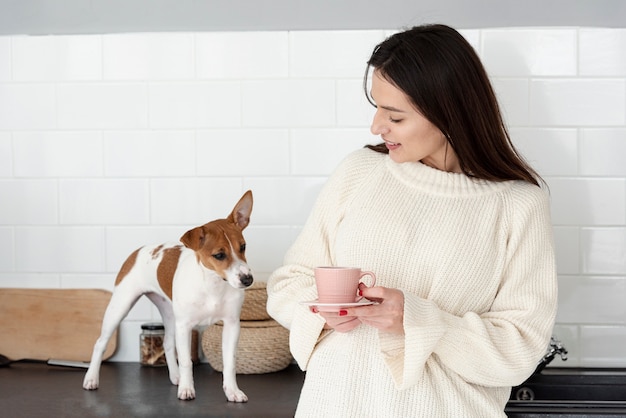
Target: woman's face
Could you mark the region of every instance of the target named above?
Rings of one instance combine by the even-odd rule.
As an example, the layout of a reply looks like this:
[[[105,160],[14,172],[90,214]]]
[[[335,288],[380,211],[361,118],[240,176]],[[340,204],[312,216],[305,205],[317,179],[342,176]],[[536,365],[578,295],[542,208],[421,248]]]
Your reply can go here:
[[[398,163],[420,161],[427,165],[440,170],[452,172],[461,172],[457,158],[442,132],[413,107],[410,101],[404,92],[386,80],[375,70],[372,76],[371,96],[376,104],[377,109],[371,127],[371,132],[375,135],[380,135],[389,150],[389,154],[392,160]]]

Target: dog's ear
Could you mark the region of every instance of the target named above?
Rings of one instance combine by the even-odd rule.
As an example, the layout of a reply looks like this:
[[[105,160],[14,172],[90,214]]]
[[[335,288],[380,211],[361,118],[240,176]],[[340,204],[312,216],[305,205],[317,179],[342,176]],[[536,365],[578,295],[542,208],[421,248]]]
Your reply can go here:
[[[247,190],[237,204],[235,206],[231,214],[229,215],[228,220],[235,223],[243,230],[248,226],[253,205],[253,198],[251,190]]]
[[[205,236],[202,225],[186,232],[179,240],[187,247],[195,251],[201,248],[205,240]]]

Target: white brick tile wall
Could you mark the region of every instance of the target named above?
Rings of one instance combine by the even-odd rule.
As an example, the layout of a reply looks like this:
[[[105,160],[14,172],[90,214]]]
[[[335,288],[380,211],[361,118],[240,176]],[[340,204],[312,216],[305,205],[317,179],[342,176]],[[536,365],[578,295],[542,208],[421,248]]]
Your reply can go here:
[[[52,289],[59,288],[61,285],[60,275],[56,274],[26,273],[0,273],[0,280],[3,284],[3,287],[24,288],[39,288]]]
[[[307,127],[334,126],[336,118],[335,81],[323,79],[292,79],[288,80],[248,81],[242,82],[242,103],[241,107],[243,126],[255,128],[260,127]]]
[[[578,173],[578,130],[571,128],[512,128],[509,132],[514,143],[518,150],[523,156],[534,168],[542,176],[576,176]]]
[[[193,34],[185,33],[174,33],[146,34],[141,33],[137,34],[109,34],[102,37],[103,76],[104,80],[156,80],[189,79],[194,77],[195,69],[194,41]]]
[[[247,178],[244,182],[244,188],[253,190],[255,194],[255,204],[252,216],[256,225],[275,225],[279,226],[290,225],[302,225],[308,216],[316,197],[327,177],[295,177],[267,177]]]
[[[139,83],[107,83],[97,84],[91,83],[61,84],[57,85],[57,101],[56,108],[59,129],[139,129],[146,128],[148,123],[147,88],[145,84]]]
[[[151,181],[150,190],[151,223],[158,225],[185,225],[190,228],[210,221],[216,218],[223,218],[230,214],[234,206],[243,194],[241,179],[225,177],[220,178],[200,177],[180,178],[156,178]],[[177,240],[184,231],[172,238]]]
[[[15,257],[14,234],[14,228],[10,227],[0,226],[0,283],[2,283],[3,287],[7,287],[8,283],[2,280],[2,272],[11,272],[15,270]]]
[[[580,337],[580,363],[589,367],[626,367],[626,360],[620,348],[626,346],[626,326],[596,325],[582,325]]]
[[[143,244],[176,241],[187,230],[218,217],[226,217],[245,190],[252,188],[255,200],[251,223],[246,231],[248,258],[257,279],[266,280],[299,232],[326,178],[350,151],[379,140],[368,131],[374,110],[364,97],[362,78],[366,60],[376,44],[395,31],[382,29],[358,31],[155,33],[51,36],[0,36],[0,287],[63,288],[112,288],[116,273],[129,253]],[[560,292],[556,334],[567,346],[570,360],[557,366],[626,366],[626,318],[626,163],[626,30],[602,28],[547,28],[468,29],[461,31],[483,59],[492,80],[514,143],[550,185]],[[143,298],[122,324],[116,361],[137,361],[140,324],[159,319],[158,311]]]
[[[215,32],[197,34],[195,38],[195,50],[196,74],[199,79],[259,79],[286,78],[289,72],[288,57],[288,34],[284,32]]]
[[[0,83],[0,130],[45,129],[55,129],[57,126],[57,98],[55,86],[50,84]]]
[[[104,228],[100,226],[83,227],[67,226],[35,226],[31,227],[15,227],[15,235],[16,271],[30,273],[51,272],[68,272],[73,273],[84,272],[98,272],[104,270]]]
[[[68,179],[60,181],[59,190],[60,223],[67,225],[90,225],[149,224],[150,205],[148,180],[142,179]]]
[[[298,235],[300,228],[296,228],[287,226],[281,227],[273,226],[269,227],[252,225],[246,230],[245,235],[248,248],[255,249],[247,251],[247,261],[253,269],[255,280],[261,280],[266,281],[270,272],[275,269],[278,261],[279,266],[283,256]],[[275,258],[278,253],[278,260]]]
[[[192,176],[196,174],[196,167],[195,156],[196,150],[195,135],[193,131],[180,131],[170,130],[158,131],[137,130],[133,131],[103,131],[104,171],[106,177],[149,177],[153,176],[164,177]]]
[[[620,179],[604,178],[600,179],[590,178],[550,178],[549,183],[552,199],[552,211],[553,217],[559,224],[570,225],[621,225],[626,224],[626,179]]]
[[[297,78],[308,78],[312,77],[323,78],[359,78],[363,76],[366,63],[372,52],[374,47],[384,39],[383,31],[297,31],[290,33],[290,76]]]
[[[559,275],[572,275],[580,273],[581,255],[580,232],[578,227],[555,226],[554,231],[555,251],[556,255],[557,271]]]
[[[91,177],[102,176],[103,172],[102,134],[98,131],[25,131],[13,133],[13,154],[14,176],[19,177]]]
[[[596,129],[581,129],[580,154],[585,157],[580,159],[580,174],[586,176],[607,176],[626,177],[626,162],[623,157],[626,157],[626,129],[622,128],[600,128]]]
[[[13,153],[12,148],[11,133],[7,132],[0,132],[0,178],[11,177],[13,170]]]
[[[56,180],[50,179],[30,179],[26,180],[16,179],[11,180],[0,180],[0,194],[3,202],[0,206],[0,222],[4,225],[43,225],[56,224],[59,218],[58,207],[58,185]]]
[[[622,302],[626,300],[626,277],[560,276],[559,291],[561,300],[566,301],[558,312],[557,321],[561,323],[588,324],[600,323],[605,324],[623,324],[622,318],[626,317],[626,304]]]
[[[13,38],[12,47],[12,72],[14,81],[68,81],[101,80],[103,71],[102,58],[101,37],[88,35],[84,36],[18,36]]]
[[[338,80],[336,84],[337,112],[337,125],[343,127],[358,127],[369,126],[375,112],[375,108],[369,103],[366,98],[362,80]]]
[[[197,166],[197,174],[201,176],[272,176],[289,174],[289,131],[285,129],[243,129],[217,130],[205,130],[197,132],[197,149],[195,155],[195,162]]]
[[[580,54],[579,62],[580,74],[586,76],[620,76],[622,77],[626,75],[626,29],[584,28],[579,31]]]
[[[150,114],[149,119],[150,127],[156,129],[176,129],[226,127],[240,127],[242,118],[241,113],[241,90],[240,83],[231,81],[217,82],[186,82],[180,83],[152,84],[149,89],[149,104]]]
[[[527,126],[529,122],[529,80],[520,78],[495,78],[492,81],[502,112],[504,119],[509,126]]]
[[[0,82],[10,81],[12,77],[12,70],[11,47],[11,37],[0,37]]]
[[[374,144],[380,142],[380,138],[371,135],[367,128],[354,129],[337,128],[333,129],[292,129],[292,151],[291,158],[293,170],[292,175],[325,176],[330,175],[340,162],[349,152],[362,147],[367,143]]]
[[[531,82],[530,105],[530,119],[532,124],[537,125],[557,126],[561,125],[570,126],[596,126],[600,125],[619,126],[626,124],[626,79],[536,79]]]
[[[589,274],[607,274],[611,275],[620,274],[626,274],[626,246],[626,228],[622,226],[620,227],[590,228],[582,228],[581,233],[582,273]]]
[[[483,31],[482,43],[482,59],[487,69],[492,76],[516,77],[521,76],[574,76],[577,71],[577,29],[494,29]]]

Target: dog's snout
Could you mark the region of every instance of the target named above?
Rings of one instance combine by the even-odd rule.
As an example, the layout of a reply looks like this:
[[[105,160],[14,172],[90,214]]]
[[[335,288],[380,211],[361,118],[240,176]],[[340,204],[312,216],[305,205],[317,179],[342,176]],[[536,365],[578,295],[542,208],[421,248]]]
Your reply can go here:
[[[244,274],[240,275],[240,281],[243,286],[248,287],[252,284],[254,280],[252,274]]]

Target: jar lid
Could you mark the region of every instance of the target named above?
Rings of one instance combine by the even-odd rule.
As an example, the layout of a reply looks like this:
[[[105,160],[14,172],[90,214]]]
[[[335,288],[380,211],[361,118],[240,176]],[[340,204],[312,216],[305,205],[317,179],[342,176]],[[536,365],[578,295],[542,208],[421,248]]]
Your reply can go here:
[[[164,325],[161,323],[145,323],[141,325],[141,329],[144,330],[164,330]]]

